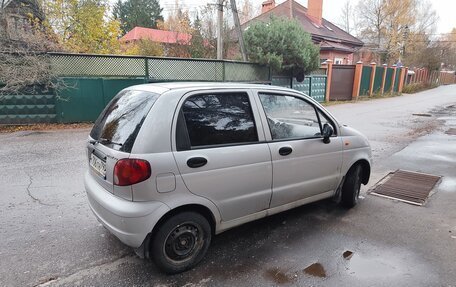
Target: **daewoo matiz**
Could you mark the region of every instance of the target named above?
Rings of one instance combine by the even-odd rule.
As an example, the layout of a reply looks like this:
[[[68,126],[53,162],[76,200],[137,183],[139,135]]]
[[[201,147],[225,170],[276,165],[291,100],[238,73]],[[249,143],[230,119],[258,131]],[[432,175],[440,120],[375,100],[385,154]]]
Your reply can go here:
[[[312,202],[332,197],[349,209],[357,204],[361,184],[367,184],[370,176],[371,149],[366,137],[349,127],[339,124],[334,117],[312,98],[293,90],[265,85],[214,83],[164,83],[133,86],[123,90],[111,101],[98,118],[91,132],[87,145],[89,168],[85,176],[85,185],[90,206],[99,221],[125,244],[135,248],[138,254],[153,259],[159,268],[168,273],[177,273],[195,266],[205,255],[213,235],[247,222]]]

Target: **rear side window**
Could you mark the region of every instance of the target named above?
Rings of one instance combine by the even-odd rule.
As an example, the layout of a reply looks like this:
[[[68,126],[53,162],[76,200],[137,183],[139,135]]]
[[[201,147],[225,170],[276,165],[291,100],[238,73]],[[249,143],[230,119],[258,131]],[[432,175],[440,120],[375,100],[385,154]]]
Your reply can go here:
[[[257,142],[258,137],[253,115],[248,95],[245,93],[223,93],[221,94],[208,94],[192,96],[187,99],[183,104],[177,129],[177,146],[178,150],[184,150],[193,147],[198,147],[229,144]],[[178,136],[184,134],[188,134],[187,143],[184,137],[180,136]]]
[[[146,116],[159,95],[154,93],[143,91],[125,90],[116,95],[102,112],[96,121],[90,135],[94,139],[105,145],[117,150],[127,152],[131,152],[134,142]]]

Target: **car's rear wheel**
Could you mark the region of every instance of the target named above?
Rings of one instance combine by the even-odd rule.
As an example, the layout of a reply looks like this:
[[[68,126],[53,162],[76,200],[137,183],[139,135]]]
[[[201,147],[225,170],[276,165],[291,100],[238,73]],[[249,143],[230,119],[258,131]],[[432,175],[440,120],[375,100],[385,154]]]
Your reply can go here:
[[[182,272],[191,268],[198,264],[204,256],[210,244],[211,238],[211,228],[207,219],[199,213],[193,212],[182,212],[169,218],[160,225],[153,236],[151,244],[151,256],[158,267],[165,272],[172,274]]]
[[[344,183],[342,187],[341,196],[341,203],[343,207],[350,208],[354,207],[358,203],[361,185],[362,168],[359,163],[351,168],[347,173]]]

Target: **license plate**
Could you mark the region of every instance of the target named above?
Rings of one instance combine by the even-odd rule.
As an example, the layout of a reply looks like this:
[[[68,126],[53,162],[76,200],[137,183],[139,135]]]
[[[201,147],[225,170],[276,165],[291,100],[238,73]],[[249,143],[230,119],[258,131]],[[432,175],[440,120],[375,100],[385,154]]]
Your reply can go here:
[[[96,156],[92,153],[90,157],[90,162],[89,160],[90,165],[94,171],[104,178],[105,178],[106,174],[106,163],[101,159]]]

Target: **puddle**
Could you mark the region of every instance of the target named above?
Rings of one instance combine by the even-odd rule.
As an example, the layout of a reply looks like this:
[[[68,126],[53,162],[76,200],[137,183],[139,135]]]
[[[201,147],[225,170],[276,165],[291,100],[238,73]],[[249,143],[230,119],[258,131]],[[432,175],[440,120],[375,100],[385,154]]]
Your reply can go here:
[[[292,276],[288,275],[282,271],[278,268],[273,268],[267,270],[264,275],[265,278],[274,282],[278,284],[286,284],[292,282],[294,278]]]
[[[343,258],[347,260],[350,260],[352,258],[353,254],[353,252],[348,250],[343,253]]]
[[[371,278],[374,277],[382,278],[389,277],[401,274],[401,270],[397,265],[390,262],[383,258],[373,258],[375,259],[368,258],[364,258],[356,254],[353,254],[348,264],[347,269],[350,275],[353,275],[357,277]]]
[[[324,278],[326,277],[326,272],[324,268],[321,264],[317,262],[307,267],[303,270],[306,274],[317,277]]]

